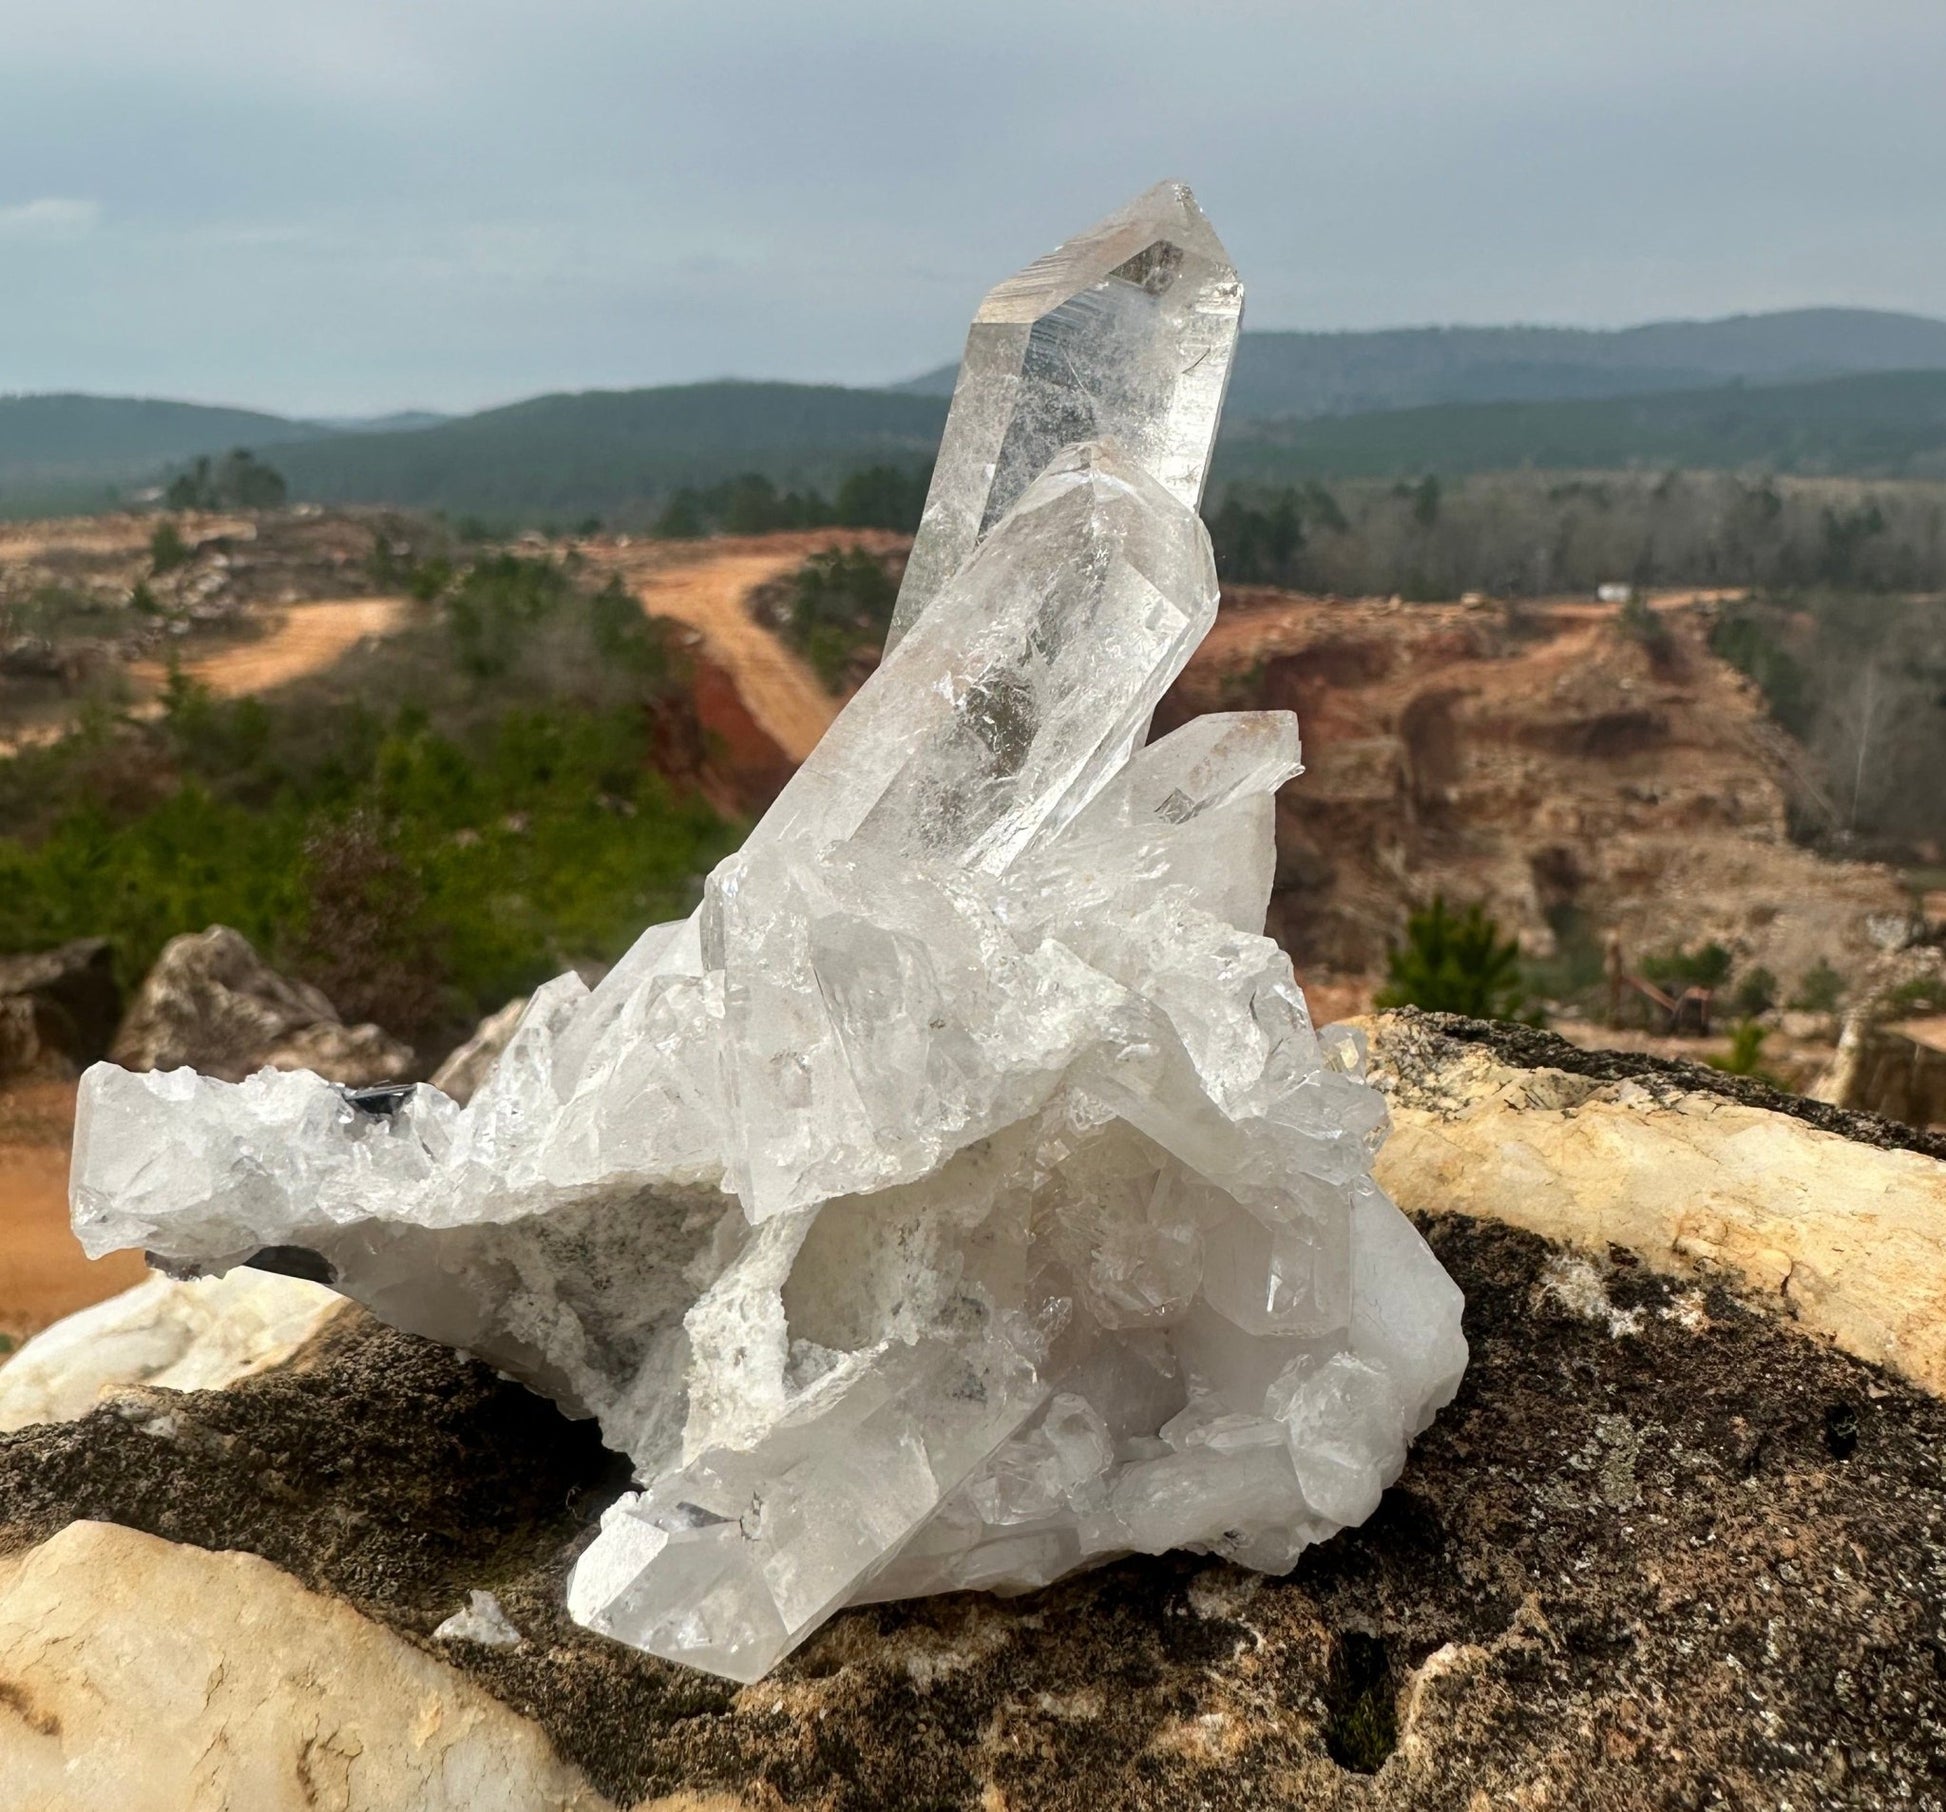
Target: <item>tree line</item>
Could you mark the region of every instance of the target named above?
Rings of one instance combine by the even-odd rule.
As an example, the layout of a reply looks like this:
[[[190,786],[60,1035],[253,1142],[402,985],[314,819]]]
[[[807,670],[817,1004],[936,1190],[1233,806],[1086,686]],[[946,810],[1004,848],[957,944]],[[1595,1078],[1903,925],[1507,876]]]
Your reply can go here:
[[[685,539],[717,534],[752,534],[826,526],[885,529],[909,533],[917,530],[931,476],[931,465],[913,468],[878,463],[847,475],[830,499],[814,488],[782,490],[767,476],[751,471],[708,486],[684,486],[672,496],[657,517],[652,532],[659,537]]]
[[[1603,583],[1875,592],[1946,590],[1946,484],[1929,481],[1868,481],[1675,471],[1568,476],[1540,472],[1273,487],[1234,485],[1206,513],[1221,575],[1232,584],[1264,584],[1337,595],[1399,595],[1411,600],[1451,599],[1470,591],[1515,597],[1590,590]]]

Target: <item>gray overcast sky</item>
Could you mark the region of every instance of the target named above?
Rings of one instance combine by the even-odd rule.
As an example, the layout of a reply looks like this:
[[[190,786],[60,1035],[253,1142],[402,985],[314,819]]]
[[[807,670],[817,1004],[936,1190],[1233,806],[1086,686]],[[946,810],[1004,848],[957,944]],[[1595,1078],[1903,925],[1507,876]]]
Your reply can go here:
[[[974,300],[996,278],[1163,175],[1191,182],[1244,271],[1255,327],[1525,321],[1596,324],[1845,302],[1946,314],[1946,5],[1940,0],[970,0],[713,0],[0,0],[0,390],[69,388],[182,396],[312,412],[471,407],[547,389],[648,384],[733,374],[872,383],[909,374],[956,354]]]

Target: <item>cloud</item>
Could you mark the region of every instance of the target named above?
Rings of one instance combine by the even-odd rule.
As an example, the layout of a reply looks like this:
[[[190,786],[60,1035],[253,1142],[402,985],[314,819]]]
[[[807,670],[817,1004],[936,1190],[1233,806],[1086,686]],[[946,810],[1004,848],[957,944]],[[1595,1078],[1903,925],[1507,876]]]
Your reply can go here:
[[[95,200],[61,197],[41,197],[21,203],[0,206],[0,240],[67,240],[81,238],[92,232],[98,223],[101,212],[100,204]]]

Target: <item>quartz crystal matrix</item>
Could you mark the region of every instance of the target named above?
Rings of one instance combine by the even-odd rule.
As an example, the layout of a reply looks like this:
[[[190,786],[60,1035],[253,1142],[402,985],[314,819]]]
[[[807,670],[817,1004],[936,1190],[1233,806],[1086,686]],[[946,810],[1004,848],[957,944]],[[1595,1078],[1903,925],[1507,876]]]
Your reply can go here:
[[[754,1680],[844,1604],[965,1587],[1025,1590],[1107,1556],[1188,1547],[1280,1572],[1309,1544],[1367,1516],[1465,1367],[1458,1291],[1369,1173],[1386,1118],[1350,1035],[1315,1032],[1285,955],[1262,934],[1273,867],[1273,793],[1300,768],[1289,714],[1209,715],[1150,743],[1150,713],[1214,619],[1218,585],[1195,505],[1239,312],[1235,275],[1186,189],[1168,184],[995,292],[976,325],[920,547],[945,572],[906,591],[904,633],[688,920],[651,929],[592,992],[570,974],[537,993],[494,1074],[464,1108],[428,1086],[361,1096],[306,1073],[263,1072],[239,1083],[96,1066],[84,1081],[74,1172],[74,1225],[90,1253],[141,1245],[181,1273],[257,1263],[323,1277],[394,1324],[472,1351],[598,1423],[637,1470],[571,1577],[570,1610],[591,1629],[736,1679]],[[1018,369],[1002,384],[984,360],[1003,342]]]

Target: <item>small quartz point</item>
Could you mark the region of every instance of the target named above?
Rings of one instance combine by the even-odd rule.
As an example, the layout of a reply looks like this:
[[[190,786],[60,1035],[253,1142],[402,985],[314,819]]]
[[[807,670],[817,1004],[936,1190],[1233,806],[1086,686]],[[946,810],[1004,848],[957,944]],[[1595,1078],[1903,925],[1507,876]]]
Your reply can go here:
[[[524,1638],[510,1620],[494,1594],[489,1591],[473,1590],[465,1607],[444,1619],[432,1632],[433,1639],[439,1641],[464,1641],[491,1648],[511,1648],[521,1646]]]
[[[1351,1034],[1314,1031],[1287,956],[1265,936],[1276,789],[1300,771],[1296,723],[1287,712],[1205,716],[1151,743],[1149,716],[1215,618],[1217,577],[1193,503],[1238,316],[1235,280],[1185,191],[1165,186],[1014,284],[1022,341],[1113,278],[1055,337],[1099,409],[1029,367],[984,433],[997,505],[969,504],[953,567],[687,921],[651,928],[594,990],[568,974],[536,992],[490,1076],[464,1108],[433,1087],[358,1096],[304,1072],[264,1071],[241,1082],[95,1066],[83,1080],[73,1174],[73,1224],[90,1254],[139,1245],[179,1274],[257,1263],[324,1279],[395,1325],[468,1350],[598,1424],[637,1473],[572,1572],[568,1608],[586,1627],[735,1680],[756,1680],[843,1605],[969,1587],[1016,1593],[1119,1554],[1187,1548],[1271,1572],[1371,1509],[1465,1369],[1460,1293],[1369,1172],[1387,1120]],[[988,304],[954,414],[983,395]],[[936,546],[965,495],[948,482],[925,531]]]
[[[1035,478],[1070,444],[1109,439],[1192,512],[1200,501],[1229,376],[1244,292],[1227,253],[1186,185],[1165,181],[1006,280],[987,295],[972,322],[919,531],[906,568],[887,644],[896,645]]]

